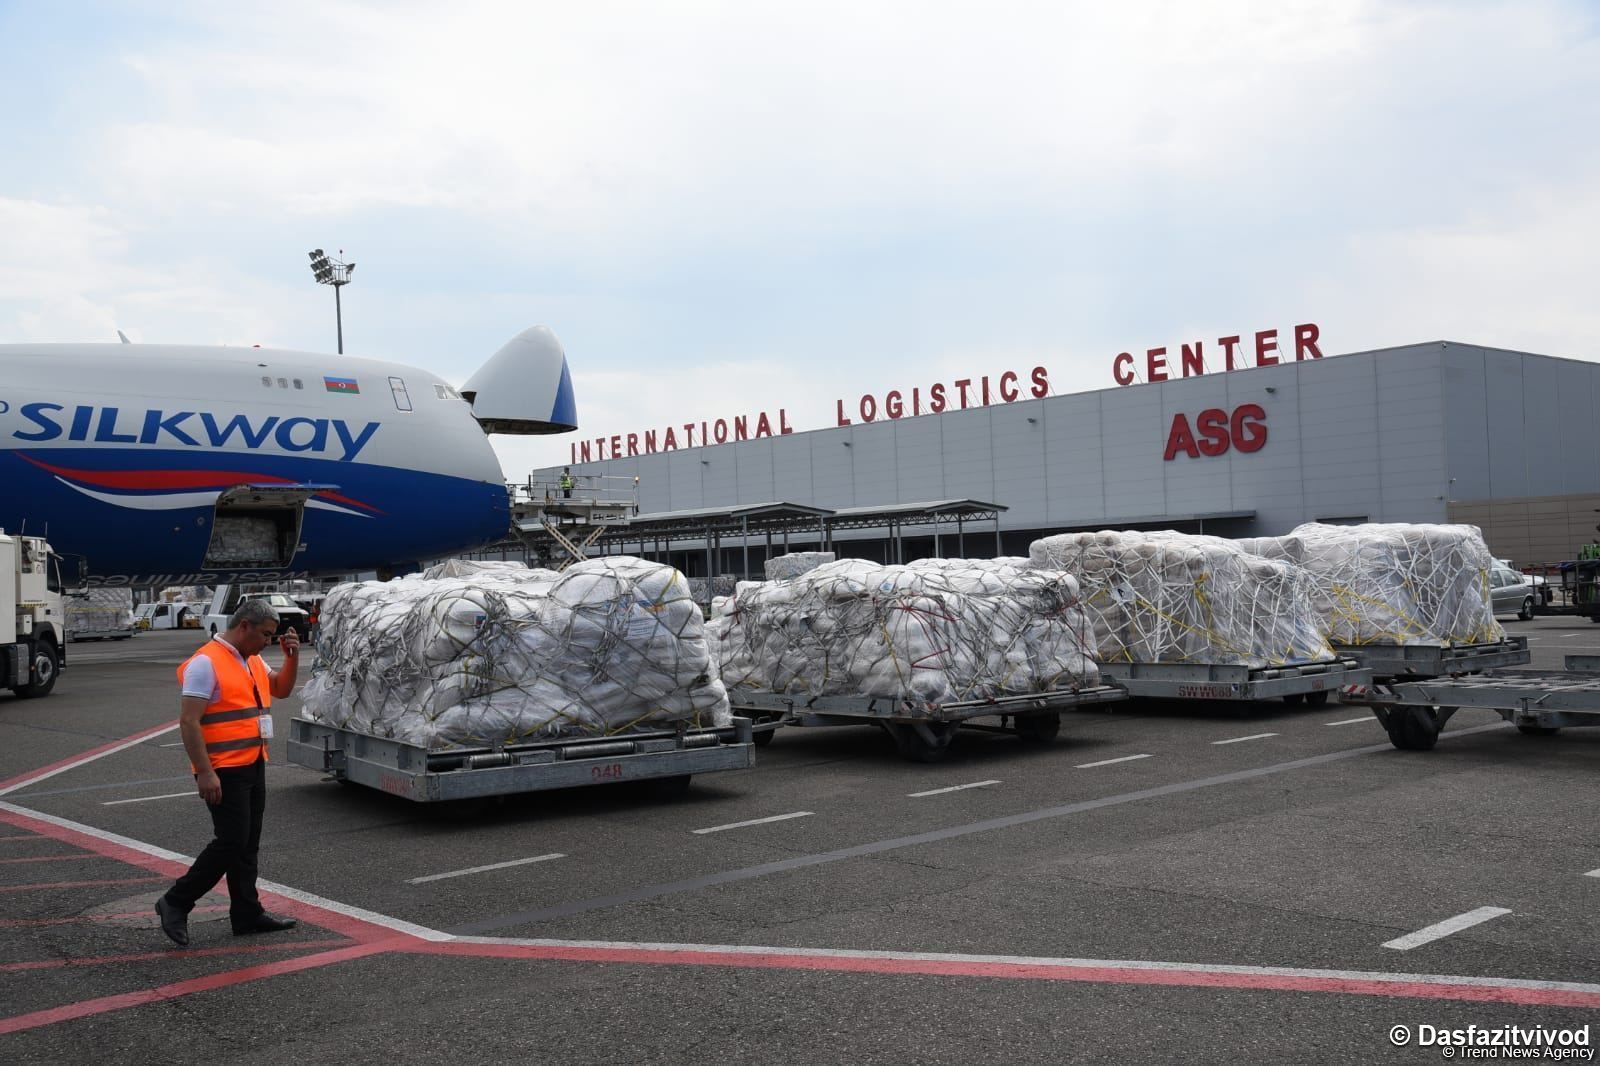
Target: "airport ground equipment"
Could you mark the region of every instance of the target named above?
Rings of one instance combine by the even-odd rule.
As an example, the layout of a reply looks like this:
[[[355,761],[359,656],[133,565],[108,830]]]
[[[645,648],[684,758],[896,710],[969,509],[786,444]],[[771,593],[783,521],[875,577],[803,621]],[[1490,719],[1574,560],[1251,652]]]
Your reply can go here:
[[[1456,645],[1426,644],[1393,645],[1389,644],[1335,645],[1334,651],[1342,657],[1352,658],[1371,671],[1374,680],[1419,680],[1479,673],[1524,665],[1532,661],[1526,637],[1514,636],[1498,641]]]
[[[1567,656],[1565,672],[1504,670],[1478,675],[1358,686],[1341,693],[1341,702],[1370,706],[1396,748],[1407,750],[1432,750],[1449,719],[1461,708],[1492,709],[1526,736],[1553,736],[1562,728],[1600,725],[1600,656]]]
[[[1320,707],[1327,703],[1331,695],[1346,686],[1371,683],[1373,673],[1353,658],[1342,656],[1338,660],[1276,667],[1253,668],[1246,666],[1193,663],[1153,663],[1107,662],[1100,664],[1101,677],[1124,689],[1130,697],[1189,700],[1219,700],[1242,701],[1281,700],[1287,703]]]
[[[735,712],[757,720],[756,740],[764,744],[779,726],[801,727],[876,724],[890,734],[902,755],[914,761],[932,763],[943,759],[958,728],[965,727],[1012,733],[1032,743],[1049,743],[1059,734],[1061,710],[1122,700],[1127,693],[1111,684],[1089,687],[939,704],[914,699],[857,695],[812,696],[775,693],[744,688],[730,690],[729,697]],[[999,726],[978,726],[972,719],[999,717]]]
[[[66,662],[66,618],[60,559],[42,537],[8,536],[0,530],[0,687],[10,688],[20,698],[44,697],[51,692]],[[82,580],[80,559],[78,581]]]
[[[572,738],[493,747],[431,751],[423,747],[297,718],[291,721],[287,749],[290,763],[417,802],[471,800],[548,790],[634,781],[652,781],[665,793],[678,793],[688,788],[692,775],[750,768],[755,762],[750,720],[736,717],[728,728],[668,730],[595,738]]]
[[[132,590],[127,588],[88,588],[71,592],[65,602],[67,633],[70,642],[101,640],[122,640],[131,638],[139,632],[134,613]]]

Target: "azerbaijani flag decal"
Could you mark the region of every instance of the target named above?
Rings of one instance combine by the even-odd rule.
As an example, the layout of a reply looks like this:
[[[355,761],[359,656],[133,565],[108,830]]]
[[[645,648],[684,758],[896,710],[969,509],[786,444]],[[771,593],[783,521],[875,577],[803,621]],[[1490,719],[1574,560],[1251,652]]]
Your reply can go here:
[[[326,391],[334,393],[359,394],[358,380],[354,378],[323,377]]]

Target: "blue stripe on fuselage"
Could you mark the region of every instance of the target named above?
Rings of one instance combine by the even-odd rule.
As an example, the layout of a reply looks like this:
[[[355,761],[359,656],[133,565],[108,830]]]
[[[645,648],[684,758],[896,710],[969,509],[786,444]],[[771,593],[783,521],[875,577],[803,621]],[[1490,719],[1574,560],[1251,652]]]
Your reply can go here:
[[[361,517],[307,507],[299,540],[307,547],[295,556],[288,569],[317,573],[351,572],[446,555],[497,540],[509,530],[509,499],[504,485],[392,467],[285,456],[136,449],[29,449],[24,454],[55,467],[91,471],[230,471],[302,483],[338,485],[338,493],[379,511]],[[0,450],[0,530],[47,535],[58,551],[85,556],[93,576],[200,572],[211,534],[212,504],[168,510],[138,510],[91,498],[22,457],[20,450]],[[85,483],[86,488],[109,496],[126,492]],[[165,489],[126,494],[158,497]]]

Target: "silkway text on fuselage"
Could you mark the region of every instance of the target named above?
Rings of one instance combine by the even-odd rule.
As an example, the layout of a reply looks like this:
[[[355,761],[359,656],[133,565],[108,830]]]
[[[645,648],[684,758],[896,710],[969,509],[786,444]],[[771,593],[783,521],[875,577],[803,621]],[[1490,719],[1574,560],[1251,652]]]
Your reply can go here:
[[[325,453],[336,446],[339,461],[353,461],[380,428],[381,422],[367,422],[357,431],[342,419],[268,416],[256,422],[243,413],[224,420],[208,412],[147,410],[124,412],[115,407],[76,406],[68,417],[64,405],[45,402],[22,404],[19,413],[39,428],[13,431],[14,439],[32,442],[46,442],[60,439],[101,443],[223,448],[236,436],[250,451],[261,449],[270,439],[282,452]]]

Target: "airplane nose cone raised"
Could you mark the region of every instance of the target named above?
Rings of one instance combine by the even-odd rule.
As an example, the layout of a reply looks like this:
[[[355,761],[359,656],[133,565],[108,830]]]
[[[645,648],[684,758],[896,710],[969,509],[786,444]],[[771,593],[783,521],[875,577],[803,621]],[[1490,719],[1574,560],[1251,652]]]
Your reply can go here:
[[[526,435],[568,432],[577,429],[574,393],[564,351],[554,333],[545,326],[534,326],[512,338],[471,376],[461,391],[486,433]]]

